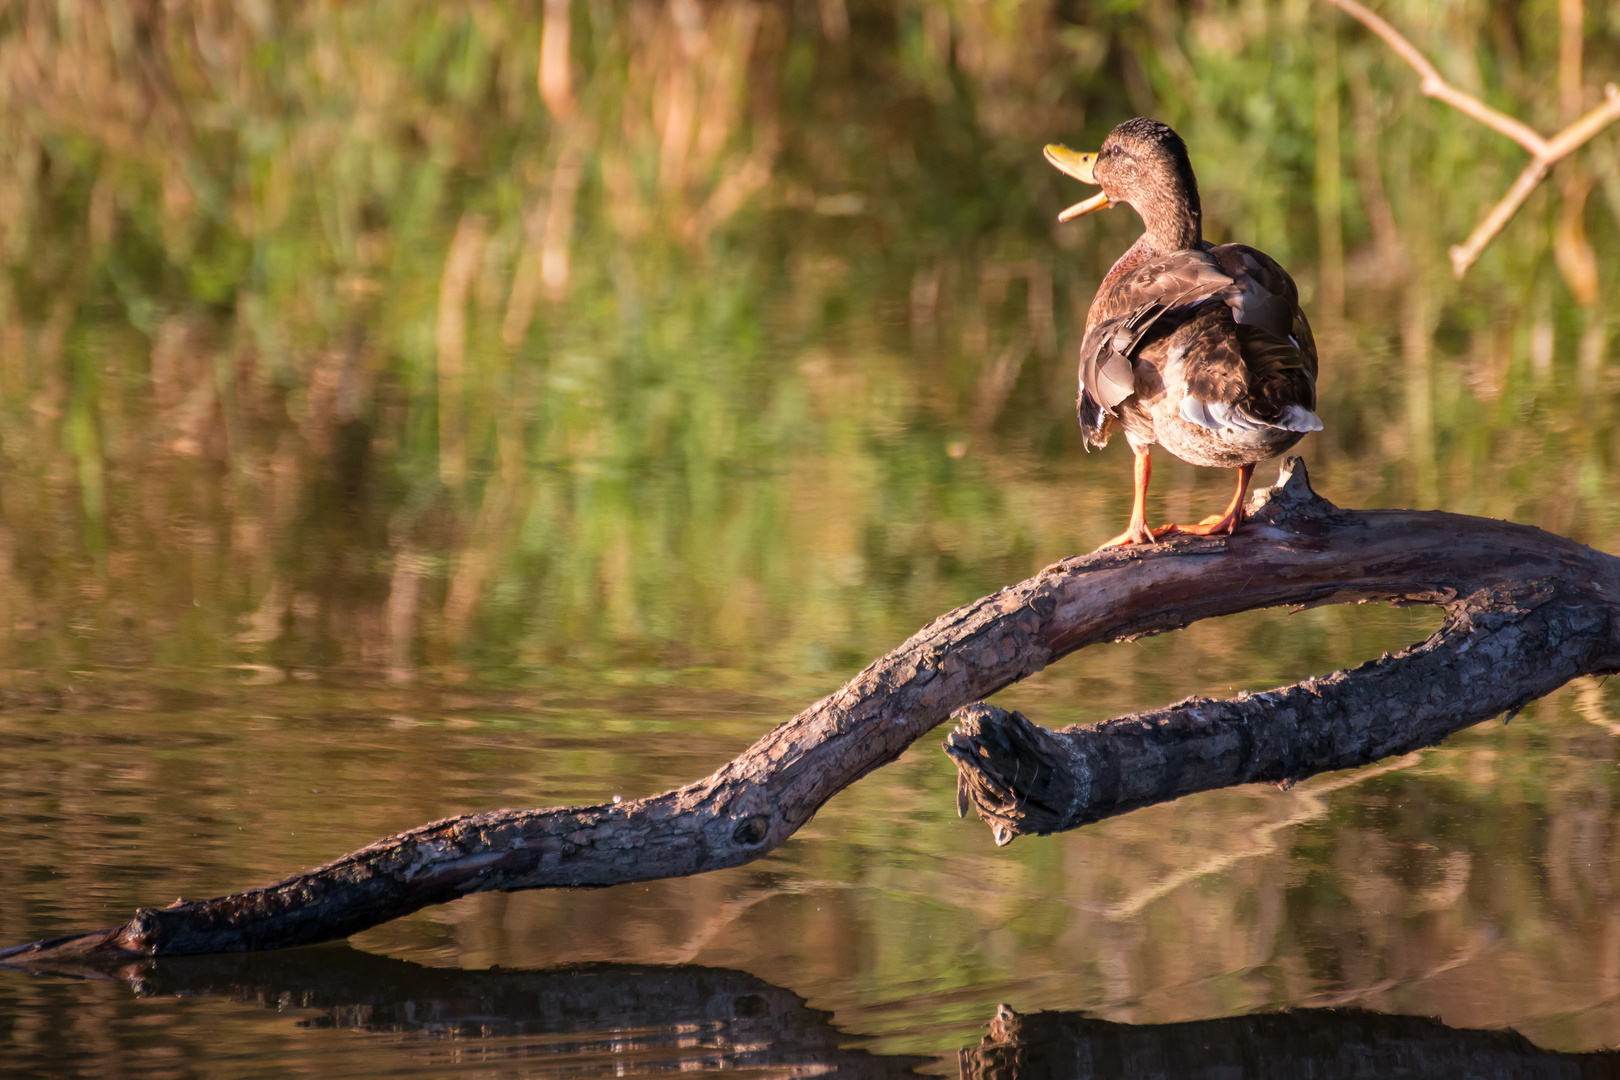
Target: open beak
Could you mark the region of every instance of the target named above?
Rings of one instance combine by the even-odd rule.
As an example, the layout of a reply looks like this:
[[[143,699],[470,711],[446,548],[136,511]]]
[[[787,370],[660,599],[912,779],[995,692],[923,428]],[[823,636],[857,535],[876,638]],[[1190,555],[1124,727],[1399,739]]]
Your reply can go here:
[[[1066,174],[1089,184],[1098,184],[1093,171],[1098,154],[1078,152],[1057,144],[1050,144],[1043,149],[1044,156],[1051,164]],[[1070,206],[1058,215],[1059,222],[1066,222],[1087,214],[1107,208],[1113,204],[1105,193],[1101,193]]]

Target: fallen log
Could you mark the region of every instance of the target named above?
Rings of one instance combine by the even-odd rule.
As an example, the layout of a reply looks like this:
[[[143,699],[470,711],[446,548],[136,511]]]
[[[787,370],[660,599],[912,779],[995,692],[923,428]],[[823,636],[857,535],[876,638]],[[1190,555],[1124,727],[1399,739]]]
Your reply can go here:
[[[1589,644],[1551,676],[1527,680],[1521,701],[1558,685],[1551,678],[1620,668],[1620,560],[1524,525],[1432,512],[1339,510],[1311,492],[1302,462],[1290,458],[1275,488],[1254,493],[1250,524],[1233,537],[1184,537],[1149,547],[1116,548],[1072,558],[939,618],[832,694],[779,726],[708,777],[662,795],[594,806],[498,811],[454,818],[415,828],[274,884],[210,900],[178,900],[164,908],[143,907],[124,925],[0,950],[0,963],[28,966],[125,957],[262,950],[338,939],[425,907],[480,891],[600,886],[701,873],[751,862],[783,843],[838,791],[890,761],[948,716],[1086,645],[1178,629],[1200,619],[1266,607],[1378,600],[1465,606],[1476,622],[1567,603],[1574,588],[1590,611],[1557,623]],[[1018,786],[975,763],[964,772],[967,794],[1014,832],[1027,824],[1002,798]],[[1317,692],[1332,697],[1338,684],[1322,680]],[[1463,652],[1466,637],[1446,647]]]

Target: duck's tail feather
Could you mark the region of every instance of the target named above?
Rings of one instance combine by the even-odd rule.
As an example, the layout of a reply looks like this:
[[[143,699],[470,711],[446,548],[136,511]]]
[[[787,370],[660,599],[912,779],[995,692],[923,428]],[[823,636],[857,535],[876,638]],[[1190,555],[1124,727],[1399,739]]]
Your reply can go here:
[[[1286,405],[1280,418],[1272,425],[1291,431],[1306,433],[1320,431],[1323,427],[1322,421],[1314,411],[1297,404]]]
[[[1315,412],[1297,404],[1288,404],[1275,419],[1262,418],[1243,406],[1216,401],[1211,403],[1190,394],[1181,399],[1180,414],[1185,421],[1213,430],[1257,431],[1268,428],[1304,433],[1322,430],[1323,424]]]
[[[1077,417],[1083,436],[1083,445],[1087,451],[1105,446],[1109,436],[1107,426],[1108,420],[1115,414],[1097,401],[1086,386],[1082,383],[1077,406]]]

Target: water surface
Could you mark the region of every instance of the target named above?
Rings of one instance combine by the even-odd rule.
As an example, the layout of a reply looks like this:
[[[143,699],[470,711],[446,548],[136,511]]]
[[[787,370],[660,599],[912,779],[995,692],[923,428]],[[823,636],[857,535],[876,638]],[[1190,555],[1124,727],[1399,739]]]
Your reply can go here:
[[[1073,419],[1073,351],[1094,285],[1138,228],[1126,209],[1056,227],[1076,188],[1040,162],[1042,142],[1094,145],[1121,118],[1148,112],[1173,122],[1193,146],[1210,238],[1255,241],[1294,270],[1322,346],[1321,432],[1300,444],[1318,491],[1344,506],[1417,506],[1515,519],[1614,550],[1620,518],[1607,302],[1619,275],[1620,180],[1611,133],[1554,176],[1460,284],[1444,258],[1522,166],[1517,150],[1422,96],[1376,41],[1315,7],[882,3],[546,5],[125,5],[0,13],[0,788],[0,943],[123,922],[135,907],[260,885],[406,827],[457,813],[650,795],[707,773],[937,615],[1117,533],[1129,509],[1129,453],[1083,453]],[[1424,1040],[1437,1031],[1361,1016],[1281,1032],[1266,1011],[1338,1007],[1435,1019],[1455,1031],[1522,1033],[1531,1047],[1456,1034],[1476,1054],[1587,1053],[1620,1043],[1620,927],[1610,913],[1620,870],[1610,813],[1620,706],[1612,687],[1587,680],[1421,754],[1296,786],[1215,792],[1005,850],[954,811],[954,772],[932,737],[840,796],[769,859],[716,875],[603,890],[472,897],[288,959],[132,970],[106,981],[0,973],[0,1061],[37,1075],[585,1073],[697,1067],[753,1072],[825,1066],[870,1075],[980,1068],[957,1053],[1016,1029],[1035,1047],[1154,1047],[1187,1033],[1284,1063],[1301,1041]],[[1368,606],[1249,614],[1075,655],[996,699],[1057,726],[1322,674],[1423,639],[1438,613]],[[1454,13],[1398,2],[1387,11],[1456,79],[1551,130],[1559,49],[1537,7]],[[1155,520],[1199,518],[1224,504],[1232,477],[1159,458],[1149,510]],[[1594,9],[1585,26],[1588,75],[1619,63],[1616,30]]]

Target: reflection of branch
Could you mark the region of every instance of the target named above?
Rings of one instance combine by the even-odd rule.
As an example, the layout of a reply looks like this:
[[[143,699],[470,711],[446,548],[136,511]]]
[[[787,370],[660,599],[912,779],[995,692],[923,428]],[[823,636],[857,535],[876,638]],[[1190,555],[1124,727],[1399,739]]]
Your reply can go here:
[[[1078,1074],[1082,1062],[1087,1076],[1139,1075],[1149,1072],[1142,1064],[1152,1062],[1154,1076],[1249,1075],[1241,1067],[1253,1061],[1264,1065],[1252,1072],[1283,1076],[1384,1075],[1374,1062],[1400,1062],[1403,1075],[1606,1075],[1620,1058],[1614,1051],[1567,1054],[1543,1050],[1512,1029],[1487,1031],[1447,1027],[1434,1019],[1353,1009],[1295,1008],[1220,1019],[1146,1025],[1111,1022],[1086,1013],[1050,1011],[1021,1015],[1001,1004],[979,1046],[960,1051],[961,1080]]]
[[[1613,83],[1606,85],[1604,102],[1548,140],[1526,125],[1447,83],[1420,51],[1386,21],[1355,0],[1326,0],[1368,27],[1419,73],[1422,93],[1446,103],[1523,146],[1534,156],[1511,188],[1478,225],[1464,243],[1449,249],[1455,275],[1460,279],[1495,235],[1504,227],[1554,163],[1574,151],[1615,120],[1620,119],[1620,91]]]
[[[1428,981],[1472,962],[1494,943],[1495,935],[1485,935],[1476,932],[1446,960],[1425,970],[1385,978],[1370,984],[1332,992],[1320,992],[1304,998],[1305,1008],[1342,1009],[1376,995],[1387,993],[1398,986],[1409,987]]]
[[[1202,877],[1221,873],[1242,861],[1271,853],[1276,849],[1278,835],[1287,829],[1312,821],[1326,813],[1328,805],[1325,795],[1419,763],[1423,757],[1420,750],[1370,768],[1357,769],[1320,784],[1296,788],[1298,801],[1296,811],[1285,818],[1260,825],[1251,834],[1249,843],[1240,849],[1222,852],[1199,864],[1181,869],[1147,887],[1105,908],[1102,914],[1113,922],[1136,917],[1149,904]]]

